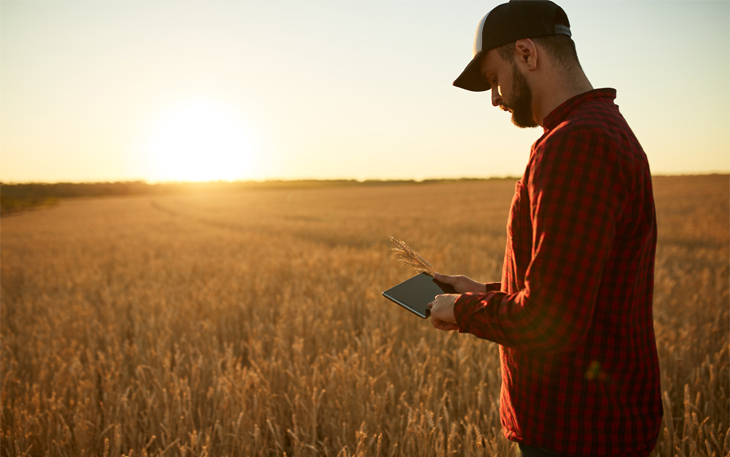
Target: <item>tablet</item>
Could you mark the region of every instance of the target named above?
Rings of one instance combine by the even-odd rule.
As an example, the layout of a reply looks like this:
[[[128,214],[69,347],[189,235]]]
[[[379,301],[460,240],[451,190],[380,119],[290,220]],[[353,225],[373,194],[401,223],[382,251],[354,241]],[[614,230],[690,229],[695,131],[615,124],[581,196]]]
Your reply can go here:
[[[424,273],[421,273],[383,292],[383,296],[408,310],[422,318],[426,318],[430,316],[430,311],[426,305],[433,301],[436,295],[452,293],[456,293],[455,289],[450,285],[438,281],[431,276]]]

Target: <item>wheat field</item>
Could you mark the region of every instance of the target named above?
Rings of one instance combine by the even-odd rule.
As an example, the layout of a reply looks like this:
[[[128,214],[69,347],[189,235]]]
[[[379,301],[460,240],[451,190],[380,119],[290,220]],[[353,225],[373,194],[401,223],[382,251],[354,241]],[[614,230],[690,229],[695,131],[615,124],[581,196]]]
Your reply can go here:
[[[499,281],[505,241],[505,226],[515,179],[487,181],[315,189],[257,190],[63,201],[60,205],[1,220],[2,456],[282,456],[514,456],[516,447],[501,436],[498,409],[500,375],[497,345],[471,336],[443,332],[381,297],[380,292],[412,275],[391,256],[389,236],[403,239],[442,273],[465,274],[482,281]],[[654,310],[666,414],[655,456],[730,455],[729,279],[730,191],[728,175],[654,178],[659,227]]]

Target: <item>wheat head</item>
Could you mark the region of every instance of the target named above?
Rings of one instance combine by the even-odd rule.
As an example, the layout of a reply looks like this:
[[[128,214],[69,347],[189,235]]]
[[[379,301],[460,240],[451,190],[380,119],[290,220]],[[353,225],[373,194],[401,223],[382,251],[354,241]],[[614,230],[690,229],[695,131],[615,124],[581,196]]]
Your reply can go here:
[[[409,266],[419,273],[424,273],[434,277],[435,271],[431,264],[416,252],[411,249],[406,243],[391,236],[390,240],[397,246],[391,249],[396,255],[397,259],[402,263]]]

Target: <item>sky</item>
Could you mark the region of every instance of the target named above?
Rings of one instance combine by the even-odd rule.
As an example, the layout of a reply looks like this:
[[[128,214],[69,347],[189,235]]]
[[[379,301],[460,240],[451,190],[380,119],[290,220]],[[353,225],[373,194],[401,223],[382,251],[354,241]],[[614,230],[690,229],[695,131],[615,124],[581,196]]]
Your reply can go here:
[[[451,86],[470,59],[477,22],[499,1],[427,0],[300,0],[294,1],[0,0],[0,182],[44,182],[308,179],[410,179],[521,176],[532,145],[543,129],[518,129],[510,123],[510,115],[491,106],[489,92],[473,93]],[[617,104],[643,146],[654,174],[694,174],[730,171],[730,1],[612,0],[558,1],[568,15],[581,64],[593,86],[617,89]]]

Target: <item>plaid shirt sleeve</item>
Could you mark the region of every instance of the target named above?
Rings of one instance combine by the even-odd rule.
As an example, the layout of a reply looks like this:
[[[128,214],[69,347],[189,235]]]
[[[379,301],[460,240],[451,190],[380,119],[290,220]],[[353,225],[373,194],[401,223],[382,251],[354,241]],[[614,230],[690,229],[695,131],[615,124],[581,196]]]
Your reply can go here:
[[[508,224],[508,248],[518,260],[523,257],[528,266],[523,280],[508,276],[516,274],[505,267],[503,281],[520,281],[519,291],[511,293],[492,291],[481,294],[463,294],[455,304],[455,315],[460,330],[514,349],[554,352],[571,350],[581,343],[588,329],[593,314],[604,267],[610,254],[618,220],[627,198],[627,192],[615,151],[607,138],[589,128],[563,131],[534,148],[525,174],[517,189]],[[529,219],[520,215],[529,213]]]

